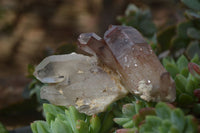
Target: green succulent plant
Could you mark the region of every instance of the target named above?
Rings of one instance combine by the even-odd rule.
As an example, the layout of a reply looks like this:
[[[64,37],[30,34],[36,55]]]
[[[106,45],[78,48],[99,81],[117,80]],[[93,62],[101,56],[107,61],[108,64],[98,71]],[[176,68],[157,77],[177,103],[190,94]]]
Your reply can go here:
[[[197,95],[196,97],[194,91],[200,88],[200,78],[198,78],[198,73],[194,73],[198,70],[195,71],[191,64],[192,63],[196,63],[196,67],[197,66],[198,66],[197,64],[200,64],[200,61],[198,56],[197,55],[190,61],[192,62],[190,64],[186,57],[182,55],[181,58],[180,56],[176,62],[171,58],[164,58],[163,60],[163,64],[167,71],[170,72],[170,73],[175,81],[176,87],[176,93],[177,91],[176,98],[176,102],[177,106],[182,107],[184,108],[186,112],[190,112],[193,111],[197,114],[199,115],[200,113],[196,113],[199,112],[200,112],[199,105],[200,107],[199,101]]]
[[[155,25],[151,19],[151,14],[150,10],[147,9],[143,10],[140,9],[133,4],[130,4],[126,10],[125,12],[125,16],[118,17],[118,20],[124,25],[131,26],[135,28],[141,32],[144,36],[148,38],[152,38],[155,34],[156,30],[156,26]]]
[[[99,114],[99,117],[98,115],[88,116],[84,114],[78,112],[75,107],[71,106],[68,109],[64,107],[52,105],[53,104],[44,104],[43,107],[46,119],[46,121],[36,121],[30,125],[33,132],[34,133],[103,133],[107,132],[113,127],[113,123],[112,118],[113,120],[113,115],[110,111],[104,114]]]
[[[115,132],[120,133],[128,133],[126,132],[135,133],[197,133],[198,131],[198,126],[193,116],[185,116],[182,110],[178,108],[175,108],[165,103],[160,102],[154,107],[156,108],[144,108],[140,109],[140,111],[132,117],[132,121],[136,122],[136,118],[141,121],[138,122],[140,123],[135,126],[129,127],[129,129],[120,129]]]
[[[181,2],[189,8],[189,9],[185,11],[186,20],[175,25],[165,28],[165,30],[159,31],[157,35],[157,39],[158,43],[160,46],[160,52],[170,49],[171,54],[175,57],[177,58],[178,57],[182,54],[184,53],[186,54],[188,58],[192,59],[194,57],[195,53],[200,57],[200,1],[198,0],[191,0],[193,1],[187,0],[181,0]]]
[[[140,100],[136,100],[138,101],[133,101],[130,103],[126,104],[125,103],[121,109],[121,112],[117,114],[115,112],[115,117],[117,117],[113,119],[115,123],[116,123],[124,128],[128,128],[137,127],[139,123],[142,119],[137,119],[137,117],[134,118],[138,120],[135,120],[134,122],[133,117],[134,116],[139,113],[142,113],[147,112],[147,114],[150,113],[146,110],[145,110],[146,108],[150,106],[148,103]],[[144,110],[140,111],[142,110],[140,109],[144,109]]]

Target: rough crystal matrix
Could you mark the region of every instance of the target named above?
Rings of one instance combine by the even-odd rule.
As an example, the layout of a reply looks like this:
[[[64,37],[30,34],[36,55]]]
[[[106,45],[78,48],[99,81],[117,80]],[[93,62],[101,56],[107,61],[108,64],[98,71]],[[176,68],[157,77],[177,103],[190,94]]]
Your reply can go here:
[[[135,28],[124,26],[111,26],[105,34],[103,39],[94,33],[84,33],[79,36],[78,43],[78,47],[92,56],[87,56],[74,53],[66,55],[51,56],[46,58],[37,66],[34,74],[38,79],[44,83],[48,83],[49,84],[41,89],[41,97],[48,100],[54,104],[67,106],[74,105],[81,112],[91,115],[104,111],[109,104],[124,96],[129,92],[138,95],[143,99],[149,101],[166,101],[171,102],[175,100],[175,86],[173,81],[168,72],[164,68],[150,47],[143,38],[141,34]]]

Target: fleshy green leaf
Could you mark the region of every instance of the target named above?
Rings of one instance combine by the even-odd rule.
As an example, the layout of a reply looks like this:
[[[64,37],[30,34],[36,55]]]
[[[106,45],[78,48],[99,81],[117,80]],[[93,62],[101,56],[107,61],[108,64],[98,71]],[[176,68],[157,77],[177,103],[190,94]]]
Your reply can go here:
[[[184,93],[180,94],[180,96],[178,98],[178,102],[180,106],[188,105],[192,104],[194,100],[193,97],[185,93]]]
[[[160,133],[168,133],[170,129],[170,128],[172,125],[172,123],[168,120],[163,120],[162,124],[158,129]]]
[[[194,10],[200,11],[200,1],[198,0],[191,0],[193,1],[189,0],[181,0],[181,3],[182,1],[185,5]]]
[[[127,118],[116,118],[112,119],[115,120],[113,121],[120,125],[123,125],[129,121],[133,119],[129,118],[125,117]]]
[[[184,39],[188,38],[187,34],[187,30],[192,27],[193,27],[193,23],[190,21],[187,21],[179,23],[177,27],[177,31],[178,37]]]
[[[186,122],[185,133],[197,133],[198,131],[197,132],[198,127],[197,124],[192,116],[187,116],[186,118]]]
[[[44,121],[37,121],[36,126],[37,132],[40,133],[50,133],[48,124]],[[35,129],[35,128],[33,125],[34,129]]]
[[[54,120],[56,121],[52,121],[51,124],[51,129],[53,133],[73,133],[71,127],[70,129],[70,125],[69,124],[57,119]]]
[[[135,109],[134,104],[125,104],[122,109],[122,113],[126,116],[128,117],[132,117],[136,112]]]
[[[196,89],[195,86],[195,82],[193,80],[189,80],[187,83],[186,88],[186,92],[192,95],[193,95],[193,91]]]
[[[101,122],[98,116],[97,115],[93,115],[91,118],[90,123],[90,133],[98,133],[100,130],[101,126]]]
[[[147,116],[146,119],[146,124],[141,126],[140,133],[144,133],[146,131],[157,133],[159,133],[158,128],[160,125],[161,127],[162,121],[159,117],[153,116]]]
[[[192,58],[196,55],[198,55],[200,58],[200,45],[198,41],[193,41],[189,43],[189,45],[186,50],[186,53],[188,57]]]
[[[200,19],[200,13],[192,10],[187,10],[185,13],[189,19]]]
[[[89,128],[87,124],[82,120],[77,120],[76,123],[76,128],[78,132],[76,133],[88,133],[89,132]]]
[[[32,123],[31,124],[31,129],[33,133],[38,133],[37,126],[37,122],[39,121]]]
[[[200,40],[200,31],[195,28],[190,28],[187,30],[187,34],[190,38],[194,39],[196,39]]]
[[[49,125],[51,124],[51,121],[54,121],[56,117],[56,116],[48,112],[46,114],[46,120]]]
[[[166,104],[162,103],[158,103],[156,106],[156,115],[162,119],[170,119],[171,115],[170,109]]]
[[[180,71],[182,71],[182,69],[187,68],[188,64],[188,62],[187,58],[183,55],[180,57],[179,58],[177,61],[177,65]]]
[[[172,64],[167,64],[165,67],[166,69],[170,74],[174,79],[179,72],[179,70],[177,66]]]
[[[113,116],[112,112],[108,112],[104,118],[103,122],[102,123],[104,124],[102,124],[100,133],[104,133],[109,131],[113,125],[114,124],[113,119],[114,116]]]
[[[162,31],[158,32],[157,37],[158,42],[161,47],[161,51],[168,50],[170,47],[170,42],[172,38],[175,34],[175,29],[176,31],[175,27],[176,28],[175,26],[172,26],[168,27]]]
[[[171,120],[174,125],[176,125],[180,132],[182,133],[184,129],[185,124],[185,120],[183,112],[179,109],[175,109],[171,114]]]
[[[173,125],[172,125],[170,129],[169,133],[183,133],[179,131],[178,127],[177,127]]]
[[[43,104],[44,113],[47,114],[49,112],[51,112],[51,114],[56,116],[56,115],[60,113],[64,114],[64,107],[61,107],[55,106],[51,104]]]
[[[184,92],[185,92],[185,88],[186,86],[187,80],[183,75],[179,74],[180,75],[177,75],[175,79],[176,87],[180,89]]]
[[[194,63],[198,64],[200,62],[199,59],[198,53],[197,52],[191,60],[192,63]]]

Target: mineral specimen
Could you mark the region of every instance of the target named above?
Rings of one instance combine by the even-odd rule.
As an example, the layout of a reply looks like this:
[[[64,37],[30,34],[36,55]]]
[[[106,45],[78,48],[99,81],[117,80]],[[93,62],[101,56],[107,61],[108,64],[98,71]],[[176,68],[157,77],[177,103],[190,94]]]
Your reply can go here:
[[[41,98],[46,99],[53,104],[57,105],[68,106],[72,105],[76,107],[79,111],[90,115],[98,113],[104,111],[109,104],[126,95],[128,92],[120,83],[118,74],[116,75],[105,68],[106,67],[102,68],[97,65],[97,58],[93,56],[93,57],[86,56],[74,53],[66,55],[56,55],[45,58],[36,68],[34,74],[38,79],[44,83],[49,83],[41,89]]]
[[[129,92],[133,94],[138,95],[143,99],[149,101],[164,101],[171,102],[175,100],[176,92],[174,82],[168,73],[161,64],[157,57],[138,31],[132,27],[122,26],[111,26],[105,34],[103,39],[94,33],[84,33],[79,36],[78,43],[78,47],[90,55],[90,56],[83,55],[74,53],[66,55],[58,55],[45,58],[36,68],[34,75],[41,81],[49,84],[41,89],[41,97],[48,100],[53,104],[67,106],[73,105],[81,112],[91,115],[104,111],[109,104],[124,96]]]
[[[131,27],[125,26],[111,26],[104,36],[104,39],[102,39],[93,33],[89,34],[90,33],[84,33],[80,35],[79,40],[79,48],[94,55],[98,57],[102,63],[112,70],[120,75],[123,86],[131,92],[131,93],[139,95],[143,99],[149,101],[167,101],[171,102],[175,100],[176,92],[174,82],[168,73],[161,64],[157,57],[152,50],[150,46],[146,42],[143,38],[141,34],[135,29]],[[88,51],[84,50],[88,48]]]

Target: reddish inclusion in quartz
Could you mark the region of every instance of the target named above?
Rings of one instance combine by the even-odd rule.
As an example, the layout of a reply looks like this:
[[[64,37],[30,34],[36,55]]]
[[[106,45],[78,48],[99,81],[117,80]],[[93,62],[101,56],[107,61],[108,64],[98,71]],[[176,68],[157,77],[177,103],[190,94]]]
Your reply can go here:
[[[123,26],[112,26],[105,32],[104,39],[102,39],[94,33],[84,33],[80,35],[79,40],[79,48],[90,54],[97,56],[102,63],[117,73],[121,75],[121,80],[123,84],[131,93],[138,94],[145,100],[150,101],[174,101],[175,97],[175,88],[174,83],[169,74],[164,68],[161,64],[157,57],[152,50],[150,46],[146,42],[140,33],[135,29],[131,27]]]

